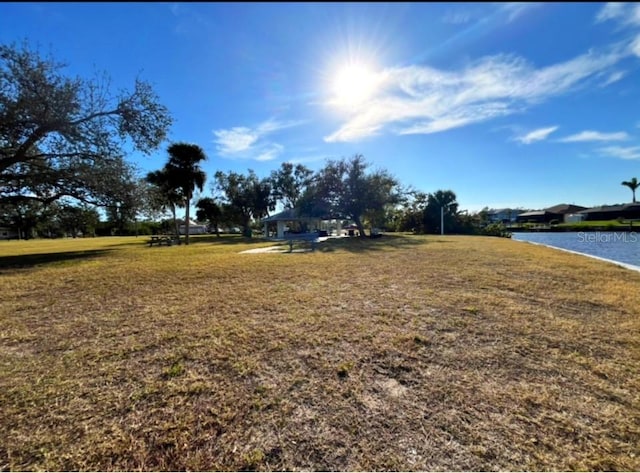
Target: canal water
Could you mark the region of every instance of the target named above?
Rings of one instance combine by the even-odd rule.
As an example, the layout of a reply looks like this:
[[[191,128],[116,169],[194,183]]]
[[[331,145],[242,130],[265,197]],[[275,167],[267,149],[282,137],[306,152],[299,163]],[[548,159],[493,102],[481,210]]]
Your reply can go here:
[[[513,233],[511,239],[541,244],[597,257],[637,267],[632,269],[640,270],[640,232],[615,232],[581,231],[579,232],[531,232]]]

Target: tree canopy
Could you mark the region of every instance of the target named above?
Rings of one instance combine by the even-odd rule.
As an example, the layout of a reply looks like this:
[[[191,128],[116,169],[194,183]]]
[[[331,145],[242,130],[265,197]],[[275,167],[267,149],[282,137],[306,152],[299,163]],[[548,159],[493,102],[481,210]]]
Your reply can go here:
[[[185,220],[186,236],[185,243],[189,245],[190,207],[190,203],[196,188],[202,191],[206,179],[206,175],[200,167],[200,162],[206,160],[206,156],[204,152],[198,145],[185,143],[174,143],[168,147],[169,159],[166,165],[165,169],[168,174],[169,183],[173,191],[182,197],[181,206],[185,206]]]
[[[273,195],[276,201],[280,201],[285,209],[293,209],[298,205],[299,201],[307,187],[311,182],[313,171],[301,164],[294,164],[287,162],[283,162],[278,170],[272,171],[271,176],[271,182]]]
[[[635,193],[638,188],[640,187],[640,183],[636,177],[634,177],[629,181],[624,181],[620,184],[627,187],[632,191],[632,194],[633,198],[632,202],[636,204],[636,197]]]
[[[368,164],[360,154],[349,159],[335,160],[328,161],[327,165],[317,173],[301,200],[301,212],[314,216],[352,219],[358,228],[361,237],[366,236],[363,221],[367,219],[372,227],[382,214],[385,207],[398,203],[398,182],[385,169],[367,173]]]
[[[87,79],[64,76],[64,65],[49,57],[43,57],[26,45],[0,45],[0,204],[31,200],[49,203],[66,196],[97,205],[104,205],[120,187],[119,183],[130,168],[124,157],[129,147],[147,154],[156,149],[165,138],[172,121],[167,108],[160,104],[158,97],[149,83],[136,78],[132,91],[110,92],[107,77]]]
[[[229,216],[240,221],[243,228],[243,234],[250,237],[252,233],[251,228],[251,220],[268,216],[271,211],[275,210],[276,205],[272,193],[270,179],[259,179],[252,169],[246,175],[233,172],[226,173],[219,171],[215,174],[217,184],[216,189],[222,193],[227,206]]]

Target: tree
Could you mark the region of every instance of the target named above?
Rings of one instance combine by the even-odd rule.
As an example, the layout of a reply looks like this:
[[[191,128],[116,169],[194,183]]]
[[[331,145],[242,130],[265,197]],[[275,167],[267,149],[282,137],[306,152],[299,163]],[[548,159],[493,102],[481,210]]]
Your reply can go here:
[[[275,210],[275,202],[272,195],[272,189],[269,179],[259,179],[253,170],[249,170],[249,174],[245,175],[233,172],[226,174],[220,171],[215,174],[217,184],[216,189],[222,192],[226,201],[230,219],[235,220],[242,225],[244,236],[252,237],[251,223],[252,219],[258,219],[268,215],[271,211]]]
[[[170,170],[166,166],[162,169],[148,173],[146,177],[147,182],[155,186],[155,191],[151,191],[151,205],[160,210],[164,211],[168,208],[171,212],[174,226],[175,237],[179,239],[179,230],[177,221],[176,210],[184,200],[180,190],[176,188],[174,183],[171,178]]]
[[[132,167],[122,172],[120,180],[113,183],[114,188],[112,195],[107,197],[104,204],[108,221],[114,225],[118,235],[122,235],[127,234],[128,227],[131,223],[135,223],[135,234],[138,235],[137,221],[138,215],[143,209],[145,205],[145,197],[144,193],[146,188],[144,181],[136,176],[135,170]]]
[[[366,171],[368,164],[361,155],[356,155],[350,159],[344,159],[336,161],[330,160],[325,167],[317,173],[302,199],[302,212],[311,216],[348,218],[354,221],[362,238],[366,236],[363,222],[367,217],[372,227],[380,210],[398,202],[397,181],[386,170],[380,170],[367,174]]]
[[[169,159],[166,169],[171,187],[181,195],[183,199],[181,204],[185,206],[185,231],[186,235],[185,244],[189,245],[190,207],[190,203],[193,196],[193,192],[197,188],[202,192],[206,178],[206,174],[200,167],[199,163],[207,159],[205,153],[198,145],[185,143],[175,143],[168,147]]]
[[[29,49],[26,43],[21,46],[13,45],[0,45],[0,205],[35,200],[48,204],[67,195],[84,202],[103,205],[106,199],[112,197],[127,167],[123,157],[129,147],[147,154],[156,149],[162,142],[172,121],[167,109],[161,103],[149,83],[136,79],[132,92],[125,91],[115,95],[110,93],[107,78],[89,80],[67,77],[62,72],[65,65]]]
[[[428,233],[441,233],[441,211],[443,212],[444,222],[444,230],[447,232],[454,230],[457,221],[458,213],[458,206],[456,194],[450,190],[439,190],[434,193],[428,195],[427,202],[424,212],[424,224],[425,228]]]
[[[0,225],[8,225],[17,229],[18,235],[18,239],[29,239],[35,236],[38,226],[50,223],[56,210],[53,206],[44,204],[38,201],[29,200],[27,201],[17,201],[0,205]]]
[[[427,203],[428,195],[424,192],[413,189],[408,189],[401,193],[401,213],[399,221],[396,228],[401,231],[410,231],[416,233],[422,233],[425,231],[424,224],[424,213]]]
[[[212,197],[205,197],[200,199],[196,204],[197,212],[196,214],[199,221],[206,221],[215,228],[216,237],[220,237],[219,228],[222,218],[223,213],[222,208]]]
[[[95,236],[95,231],[99,221],[99,214],[95,209],[85,205],[81,206],[64,205],[59,208],[57,215],[57,220],[61,228],[66,234],[70,234],[73,238],[77,237],[78,233],[82,233],[83,236],[91,235]]]
[[[636,203],[635,191],[640,187],[640,183],[635,176],[629,181],[622,181],[621,185],[629,187],[632,192],[633,198],[632,203]]]
[[[296,207],[307,186],[310,184],[313,171],[301,164],[294,165],[291,163],[283,162],[280,169],[272,172],[270,178],[273,194],[276,201],[280,201],[285,209],[292,209]]]

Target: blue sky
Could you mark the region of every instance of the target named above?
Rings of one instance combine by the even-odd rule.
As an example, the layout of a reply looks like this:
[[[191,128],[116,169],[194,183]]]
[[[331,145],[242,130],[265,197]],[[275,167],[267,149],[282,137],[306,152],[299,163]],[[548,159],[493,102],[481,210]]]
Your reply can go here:
[[[456,192],[461,208],[476,211],[485,206],[539,208],[567,202],[586,206],[630,202],[632,193],[620,183],[640,174],[640,5],[609,3],[548,4],[530,3],[321,3],[228,3],[1,3],[0,8],[0,42],[27,41],[69,65],[66,72],[87,77],[104,70],[111,76],[113,90],[131,88],[136,77],[150,81],[175,120],[168,139],[196,143],[206,151],[207,193],[216,170],[245,172],[249,167],[264,177],[284,161],[301,162],[313,169],[320,169],[327,159],[361,154],[376,168],[386,168],[403,183],[427,192],[448,188]],[[166,145],[151,156],[131,155],[143,171],[158,169],[166,162]]]

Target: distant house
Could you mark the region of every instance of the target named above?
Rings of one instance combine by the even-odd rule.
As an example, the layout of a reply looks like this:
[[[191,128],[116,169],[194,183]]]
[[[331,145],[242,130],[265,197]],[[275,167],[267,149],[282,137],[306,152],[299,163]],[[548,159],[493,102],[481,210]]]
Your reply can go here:
[[[520,209],[503,208],[503,209],[488,210],[487,214],[488,220],[492,223],[516,223],[518,215],[524,212],[524,210]]]
[[[541,210],[522,213],[517,216],[517,221],[521,223],[531,223],[548,224],[553,221],[564,222],[571,220],[569,216],[580,212],[587,209],[586,207],[569,204],[560,204]]]
[[[545,224],[551,222],[551,220],[558,219],[558,215],[544,210],[535,211],[525,212],[517,216],[517,223],[530,223]]]
[[[189,234],[192,235],[204,234],[207,233],[207,226],[203,224],[199,224],[189,219]],[[183,222],[179,226],[179,231],[181,235],[186,235],[186,226]]]
[[[544,209],[547,211],[554,214],[561,216],[560,220],[565,221],[567,216],[587,209],[586,207],[570,204],[558,204],[558,205]]]
[[[626,219],[640,219],[640,203],[632,203],[628,204],[622,204],[606,206],[602,206],[585,209],[579,212],[578,213],[583,215],[585,220],[591,221],[604,220],[614,220],[619,218]]]
[[[0,240],[3,240],[18,239],[18,233],[16,229],[11,227],[4,226],[0,226]]]

